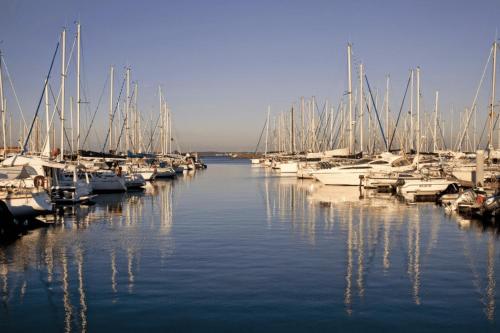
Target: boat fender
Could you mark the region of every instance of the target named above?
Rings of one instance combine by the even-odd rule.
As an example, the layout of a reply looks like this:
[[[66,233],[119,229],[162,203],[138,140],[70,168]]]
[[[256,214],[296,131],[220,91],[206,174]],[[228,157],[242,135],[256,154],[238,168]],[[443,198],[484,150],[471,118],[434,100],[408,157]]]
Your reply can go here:
[[[40,175],[39,175],[34,178],[34,183],[35,187],[44,187],[45,183],[45,177]]]
[[[478,195],[476,198],[476,203],[480,205],[482,205],[484,202],[486,198],[486,197],[482,195]]]

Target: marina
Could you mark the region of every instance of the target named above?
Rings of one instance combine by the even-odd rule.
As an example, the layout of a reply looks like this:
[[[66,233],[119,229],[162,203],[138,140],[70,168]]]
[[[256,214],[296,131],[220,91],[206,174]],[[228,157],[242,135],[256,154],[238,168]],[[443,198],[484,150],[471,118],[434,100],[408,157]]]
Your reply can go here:
[[[0,327],[1,331],[40,329],[55,331],[79,331],[108,330],[135,331],[139,329],[181,331],[185,330],[252,331],[256,329],[280,331],[343,329],[359,331],[370,328],[406,331],[468,331],[473,328],[495,333],[498,329],[498,286],[500,245],[498,226],[445,211],[432,203],[406,204],[389,195],[375,197],[363,192],[363,200],[357,187],[324,186],[317,182],[282,176],[271,169],[252,167],[248,161],[219,158],[206,158],[208,169],[171,180],[158,180],[148,185],[144,192],[136,192],[99,195],[94,206],[68,207],[50,226],[33,229],[17,240],[0,246]],[[31,320],[22,320],[29,312]]]
[[[500,115],[497,73],[500,45],[496,24],[500,6],[492,0],[473,3],[450,1],[258,1],[75,1],[29,2],[5,0],[0,9],[0,332],[290,332],[500,332],[497,284],[500,268]]]

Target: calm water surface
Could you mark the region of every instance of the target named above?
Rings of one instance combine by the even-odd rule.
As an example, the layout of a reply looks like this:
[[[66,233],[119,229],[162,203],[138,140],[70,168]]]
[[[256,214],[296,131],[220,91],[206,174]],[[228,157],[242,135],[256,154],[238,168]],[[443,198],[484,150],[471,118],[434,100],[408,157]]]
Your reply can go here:
[[[0,245],[0,332],[23,331],[69,332],[76,331],[238,331],[308,331],[344,330],[357,331],[376,330],[463,332],[475,329],[479,332],[500,332],[499,294],[495,287],[500,273],[500,246],[498,229],[477,222],[446,215],[442,209],[431,204],[407,206],[387,197],[372,197],[366,193],[362,201],[356,188],[322,187],[313,182],[279,177],[273,172],[244,163],[211,158],[208,170],[182,176],[173,181],[156,181],[143,192],[99,196],[95,206],[67,210],[54,226],[34,230],[14,241]]]

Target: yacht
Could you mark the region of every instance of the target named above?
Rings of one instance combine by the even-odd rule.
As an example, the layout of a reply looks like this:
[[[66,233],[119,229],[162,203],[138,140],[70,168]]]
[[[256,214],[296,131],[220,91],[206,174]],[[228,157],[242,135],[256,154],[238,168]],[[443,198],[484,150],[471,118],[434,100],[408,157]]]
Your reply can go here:
[[[127,190],[140,189],[141,189],[146,186],[146,182],[141,174],[131,173],[125,175],[125,185],[127,189]]]
[[[5,205],[9,211],[14,217],[27,216],[34,216],[53,212],[53,204],[50,197],[47,192],[49,185],[48,180],[42,176],[37,176],[34,169],[26,165],[22,166],[5,167],[0,169],[0,199]]]
[[[388,153],[383,153],[379,158],[372,160],[363,159],[354,164],[342,165],[327,169],[322,169],[312,172],[315,179],[326,185],[333,185],[356,186],[363,185],[362,180],[365,177],[371,172],[379,171],[384,172],[382,171],[390,172],[388,171],[400,172],[409,171],[414,169],[413,165],[406,157],[395,155]]]

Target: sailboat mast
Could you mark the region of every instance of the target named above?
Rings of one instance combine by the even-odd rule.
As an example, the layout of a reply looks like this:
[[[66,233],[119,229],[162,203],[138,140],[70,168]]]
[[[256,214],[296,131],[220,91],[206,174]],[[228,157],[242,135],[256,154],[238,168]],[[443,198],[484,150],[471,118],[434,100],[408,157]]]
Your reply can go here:
[[[268,147],[268,142],[269,128],[270,110],[270,105],[268,105],[267,119],[266,122],[266,129],[265,146],[265,151],[264,155],[266,156],[267,155]]]
[[[129,114],[130,94],[130,68],[127,68],[126,73],[126,94],[125,115],[125,124],[126,122],[125,140],[126,144],[125,145],[126,152],[128,153],[129,149],[129,120]]]
[[[386,139],[388,143],[390,141],[389,132],[390,131],[389,126],[390,126],[389,121],[389,93],[390,77],[391,76],[387,75],[386,80],[386,101],[385,105],[386,121],[386,129],[385,131],[386,135]]]
[[[168,125],[168,153],[171,154],[172,152],[172,121],[171,112],[169,107],[167,103],[167,107]]]
[[[434,131],[433,135],[434,137],[433,148],[433,152],[436,152],[437,150],[437,133],[438,115],[438,105],[439,95],[439,91],[436,91],[435,94],[435,103],[434,122]]]
[[[139,123],[139,119],[137,103],[138,85],[137,81],[136,83],[135,81],[134,88],[134,114],[135,118],[134,125],[134,152],[138,154],[139,149],[138,144],[139,146],[139,129],[138,127]]]
[[[417,99],[416,103],[417,113],[417,126],[416,130],[417,140],[416,154],[417,162],[417,170],[419,165],[420,144],[420,67],[417,67],[416,71],[417,76],[416,81],[417,79]]]
[[[315,117],[315,107],[316,105],[314,96],[312,96],[311,105],[311,109],[310,109],[312,121],[311,128],[311,143],[310,143],[312,151],[316,151],[316,145],[315,134],[316,130]]]
[[[364,111],[363,102],[363,66],[362,62],[359,66],[359,103],[360,121],[360,125],[359,129],[360,133],[360,151],[362,154],[363,150],[363,132],[364,128],[363,115],[364,114],[363,109]],[[332,122],[333,120],[333,112],[332,114]]]
[[[164,114],[162,96],[161,88],[159,85],[158,90],[159,94],[159,98],[160,114],[159,113],[160,119],[160,151],[162,156],[166,155],[165,154],[164,139]]]
[[[352,83],[351,62],[351,45],[352,44],[348,43],[347,51],[348,61],[348,89],[349,109],[349,154],[353,154],[354,152],[353,146],[354,142],[353,138],[352,119],[353,116],[352,111]]]
[[[63,29],[61,37],[62,43],[62,50],[61,55],[62,53],[61,66],[61,115],[60,120],[61,118],[60,147],[61,147],[60,152],[60,160],[62,161],[64,158],[64,124],[65,118],[64,120],[65,112],[65,81],[66,73],[65,69],[66,59],[66,29]]]
[[[5,115],[5,105],[4,96],[3,85],[2,68],[2,64],[3,60],[2,55],[0,50],[0,109],[2,116],[2,125],[3,145],[3,156],[5,160],[6,154],[6,147],[7,149],[6,140],[6,136]]]
[[[306,150],[304,146],[305,146],[304,128],[305,124],[305,117],[304,115],[305,103],[303,95],[301,98],[301,150],[304,151]]]
[[[77,94],[76,99],[77,97],[76,114],[77,112],[76,119],[77,134],[76,143],[76,153],[79,158],[80,144],[80,106],[81,102],[80,87],[80,80],[81,58],[81,27],[79,21],[77,24]]]
[[[410,145],[410,150],[414,150],[414,127],[413,118],[414,90],[414,71],[412,68],[410,71],[411,80],[410,95]]]
[[[112,65],[110,68],[110,89],[109,110],[109,151],[111,152],[113,149],[113,102],[114,82],[114,68]]]
[[[48,146],[46,150],[48,153],[48,157],[50,157],[51,153],[51,149],[50,126],[49,105],[48,84],[47,80],[46,82],[44,91],[45,99],[45,107],[46,127],[46,145]]]
[[[294,107],[292,104],[291,111],[291,148],[293,155],[295,152],[295,139],[294,122]]]
[[[71,136],[71,152],[73,155],[75,145],[74,136],[74,118],[73,114],[74,114],[73,106],[74,100],[73,101],[73,96],[70,96],[70,112]]]
[[[490,104],[489,127],[489,143],[488,145],[489,149],[493,149],[493,140],[494,106],[495,102],[496,72],[496,64],[497,48],[497,44],[496,39],[493,44],[493,51],[492,74],[492,85],[491,100]]]

